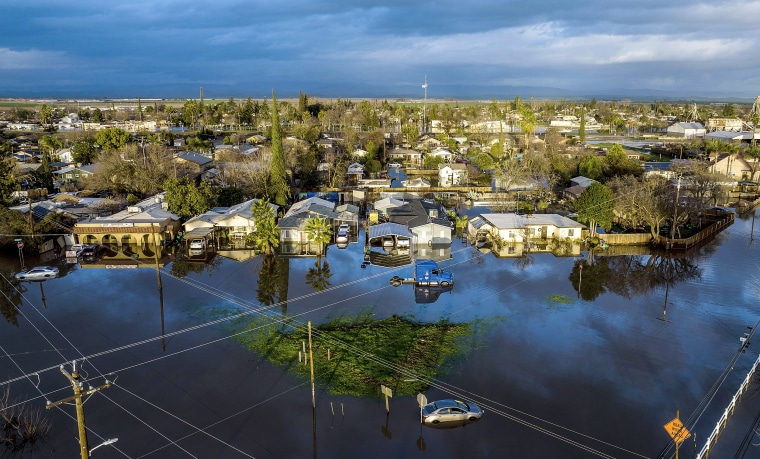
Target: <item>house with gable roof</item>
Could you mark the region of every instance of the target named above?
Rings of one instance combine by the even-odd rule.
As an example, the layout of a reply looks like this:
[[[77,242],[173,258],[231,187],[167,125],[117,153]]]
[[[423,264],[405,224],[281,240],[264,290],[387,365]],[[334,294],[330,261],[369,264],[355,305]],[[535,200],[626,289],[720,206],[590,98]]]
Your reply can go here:
[[[438,177],[439,179],[439,186],[443,187],[460,186],[466,186],[468,183],[468,170],[466,164],[456,163],[451,163],[449,164],[443,164],[439,165]]]
[[[490,241],[492,245],[492,251],[498,257],[520,257],[527,253],[535,252],[553,253],[559,256],[576,256],[580,254],[583,231],[587,228],[582,224],[569,218],[556,214],[543,214],[523,215],[512,213],[483,213],[468,221],[467,226],[468,237],[477,241]]]
[[[669,136],[687,139],[691,139],[699,137],[704,137],[706,133],[706,128],[700,123],[679,122],[672,125],[667,128],[667,135]]]
[[[226,207],[216,207],[202,214],[188,220],[184,225],[185,230],[189,232],[200,228],[213,229],[216,234],[216,237],[226,239],[230,244],[238,246],[244,246],[244,241],[247,235],[256,230],[256,223],[252,213],[252,205],[260,200],[254,198],[232,206]],[[280,208],[277,204],[270,203],[269,205],[276,216]]]
[[[451,245],[453,230],[453,224],[449,219],[443,206],[437,201],[430,199],[409,200],[404,205],[386,209],[389,222],[401,224],[409,228],[413,236],[413,244],[426,245],[440,244]]]
[[[359,207],[351,204],[345,204],[338,206],[330,201],[315,196],[294,203],[277,223],[280,230],[280,253],[287,256],[315,256],[320,249],[317,244],[310,240],[305,228],[310,218],[316,217],[325,218],[335,234],[338,226],[343,223],[348,223],[354,236],[358,234],[358,219]]]

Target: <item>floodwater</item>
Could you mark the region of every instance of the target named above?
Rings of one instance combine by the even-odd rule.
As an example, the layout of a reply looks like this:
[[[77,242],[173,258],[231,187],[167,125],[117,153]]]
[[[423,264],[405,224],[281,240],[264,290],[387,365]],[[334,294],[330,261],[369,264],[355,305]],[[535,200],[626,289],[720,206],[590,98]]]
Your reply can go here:
[[[464,457],[577,458],[600,457],[633,458],[673,457],[664,425],[679,413],[701,447],[757,357],[760,339],[742,354],[740,337],[758,322],[758,246],[752,241],[753,216],[741,218],[706,246],[689,254],[623,255],[598,254],[561,258],[539,253],[521,259],[498,258],[455,240],[441,264],[455,273],[455,288],[422,302],[410,284],[394,288],[387,282],[393,275],[410,276],[411,266],[392,269],[371,265],[362,268],[363,247],[355,242],[342,251],[331,245],[325,256],[331,276],[314,281],[315,258],[292,258],[278,265],[279,282],[274,289],[259,256],[239,262],[217,256],[208,264],[167,263],[161,270],[162,291],[152,259],[137,269],[107,269],[73,264],[60,278],[38,283],[19,283],[10,279],[20,261],[11,255],[2,262],[5,320],[0,320],[0,388],[10,390],[10,398],[41,410],[54,425],[45,440],[10,457],[78,457],[77,426],[72,404],[44,411],[45,401],[56,402],[72,395],[71,385],[58,368],[71,372],[70,360],[88,357],[80,366],[86,387],[115,383],[88,398],[84,406],[92,457],[167,458],[317,458]],[[230,339],[236,328],[219,311],[240,311],[303,325],[369,313],[380,319],[396,315],[424,322],[474,323],[477,339],[464,356],[450,362],[425,393],[426,399],[462,398],[476,402],[487,411],[478,423],[450,429],[422,428],[415,396],[390,397],[387,415],[384,397],[362,398],[331,393],[319,384],[315,388],[316,409],[312,409],[312,385]],[[718,443],[713,458],[735,453],[753,424],[760,396],[754,382]],[[684,458],[693,456],[693,435],[679,449]],[[760,447],[750,446],[749,456],[760,457]],[[111,445],[97,446],[111,437],[119,440]],[[27,266],[44,263],[27,257]],[[8,305],[19,304],[16,314]]]

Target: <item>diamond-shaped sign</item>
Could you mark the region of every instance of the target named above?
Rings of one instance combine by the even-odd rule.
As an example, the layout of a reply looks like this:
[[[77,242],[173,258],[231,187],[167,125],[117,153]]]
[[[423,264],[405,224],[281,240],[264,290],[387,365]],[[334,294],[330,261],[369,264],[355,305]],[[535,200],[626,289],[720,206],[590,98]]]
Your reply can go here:
[[[675,443],[680,444],[691,436],[691,434],[684,426],[680,419],[677,417],[672,420],[663,426]]]

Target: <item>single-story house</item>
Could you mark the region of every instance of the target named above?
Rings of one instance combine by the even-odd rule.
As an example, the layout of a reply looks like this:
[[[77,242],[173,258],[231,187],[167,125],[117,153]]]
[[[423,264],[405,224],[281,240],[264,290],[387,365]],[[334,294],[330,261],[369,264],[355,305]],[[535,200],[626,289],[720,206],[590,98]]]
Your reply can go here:
[[[65,183],[72,183],[90,177],[94,174],[95,168],[95,164],[88,164],[90,165],[78,166],[67,166],[52,172],[53,176]]]
[[[691,139],[699,137],[704,137],[706,133],[706,128],[700,123],[694,123],[680,122],[672,125],[667,128],[667,135],[670,136],[687,139]]]
[[[422,177],[414,177],[416,178],[401,181],[402,187],[411,188],[428,188],[431,186],[430,182],[426,179]]]
[[[414,244],[450,244],[452,240],[453,224],[449,219],[443,206],[435,200],[427,199],[410,201],[399,207],[387,209],[388,220],[393,223],[397,223],[408,227],[414,235]]]
[[[361,179],[363,178],[364,174],[364,165],[357,162],[350,164],[347,169],[347,179],[349,185],[354,185],[358,184]]]
[[[189,151],[187,152],[180,153],[175,157],[175,161],[189,166],[192,171],[197,173],[201,173],[213,166],[213,159],[197,152]]]
[[[164,199],[165,194],[162,193],[146,199],[121,211],[108,216],[92,218],[77,222],[73,230],[79,243],[107,245],[111,250],[123,255],[128,258],[135,254],[141,257],[153,258],[156,244],[161,244],[165,241],[173,240],[181,225],[179,216],[169,211],[168,206]]]
[[[434,157],[442,159],[444,163],[450,163],[453,161],[454,155],[451,151],[446,148],[437,148],[427,155]]]
[[[422,153],[418,151],[410,149],[402,148],[396,148],[391,150],[389,154],[391,160],[397,160],[401,161],[405,165],[417,167],[421,166],[422,162]]]
[[[566,217],[556,214],[545,214],[523,215],[512,213],[488,213],[479,215],[467,222],[467,236],[478,241],[491,241],[494,246],[494,253],[500,256],[521,256],[525,251],[538,252],[550,252],[563,255],[580,255],[580,241],[583,236],[584,225]]]
[[[217,233],[221,232],[225,232],[229,240],[244,240],[246,236],[254,231],[256,227],[255,221],[252,215],[252,205],[260,200],[252,199],[229,207],[216,207],[205,213],[189,219],[184,225],[185,231],[191,231],[198,228],[213,228]],[[280,208],[275,204],[269,203],[269,205],[275,216]]]
[[[359,207],[351,204],[338,205],[316,196],[294,203],[278,223],[280,234],[280,253],[284,255],[303,256],[316,256],[320,249],[317,244],[310,241],[306,229],[306,225],[309,219],[315,217],[325,218],[333,231],[342,223],[348,223],[354,234],[358,234],[358,219]]]

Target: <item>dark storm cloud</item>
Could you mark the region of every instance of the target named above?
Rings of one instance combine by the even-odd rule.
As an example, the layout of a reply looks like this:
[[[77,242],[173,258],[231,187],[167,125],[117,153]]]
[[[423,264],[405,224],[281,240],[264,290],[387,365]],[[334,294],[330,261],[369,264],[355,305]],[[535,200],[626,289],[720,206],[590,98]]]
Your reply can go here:
[[[426,75],[431,97],[499,96],[511,88],[525,87],[564,90],[571,94],[624,90],[638,90],[677,95],[754,97],[758,86],[758,34],[753,18],[760,17],[760,2],[729,1],[724,3],[643,1],[634,3],[591,1],[577,3],[547,0],[532,2],[498,1],[375,2],[365,1],[215,1],[133,0],[122,6],[100,1],[10,1],[4,3],[0,26],[0,82],[4,96],[36,94],[110,96],[193,97],[201,85],[220,97],[264,94],[274,88],[292,95],[300,90],[332,96],[351,95],[383,96],[416,95]]]

